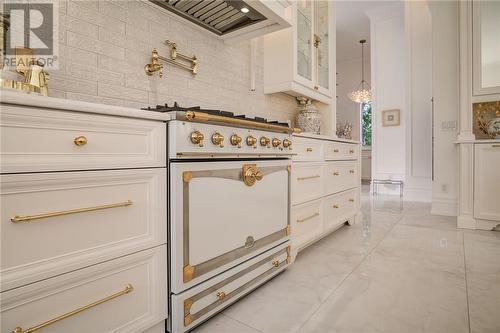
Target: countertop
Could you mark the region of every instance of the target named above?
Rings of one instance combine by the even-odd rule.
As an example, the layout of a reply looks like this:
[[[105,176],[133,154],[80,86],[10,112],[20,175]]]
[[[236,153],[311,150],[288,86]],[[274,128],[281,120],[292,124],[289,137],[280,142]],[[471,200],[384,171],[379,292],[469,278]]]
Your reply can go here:
[[[458,140],[453,143],[457,144],[470,144],[493,143],[500,143],[500,139],[475,139],[471,140]]]
[[[338,138],[333,136],[325,135],[320,135],[311,133],[307,133],[303,132],[304,133],[292,134],[295,136],[300,137],[311,138],[315,139],[333,141],[342,142],[355,144],[359,144],[360,142],[358,141],[346,139]]]
[[[0,89],[0,102],[3,104],[19,105],[32,107],[36,107],[60,110],[72,111],[99,114],[125,117],[155,120],[162,121],[167,121],[171,119],[168,114],[131,108],[86,102],[59,98],[40,96],[42,95],[23,93],[5,89]]]

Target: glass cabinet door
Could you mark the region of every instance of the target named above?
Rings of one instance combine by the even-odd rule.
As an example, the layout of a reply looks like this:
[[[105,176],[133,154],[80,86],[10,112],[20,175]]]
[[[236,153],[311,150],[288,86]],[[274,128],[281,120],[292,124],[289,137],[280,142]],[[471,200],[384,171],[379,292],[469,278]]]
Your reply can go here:
[[[313,24],[312,20],[313,18],[313,2],[310,0],[301,0],[297,2],[297,74],[310,81],[312,81],[313,70],[312,45],[311,41]]]
[[[317,82],[318,86],[328,90],[330,85],[329,78],[329,56],[330,58],[329,49],[329,5],[328,1],[316,1],[316,33],[314,36],[314,46],[316,47],[317,71]]]

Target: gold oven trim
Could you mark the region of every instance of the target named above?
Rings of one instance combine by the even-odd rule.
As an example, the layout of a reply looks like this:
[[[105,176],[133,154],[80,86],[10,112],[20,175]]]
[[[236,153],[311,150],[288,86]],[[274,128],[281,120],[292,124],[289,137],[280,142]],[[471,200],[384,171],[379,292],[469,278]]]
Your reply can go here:
[[[192,111],[188,111],[184,114],[187,121],[197,121],[209,123],[218,123],[241,126],[249,128],[269,130],[269,131],[278,132],[289,134],[294,133],[300,133],[300,129],[291,128],[272,124],[264,123],[260,123],[253,121],[244,119],[224,117],[222,116],[214,115],[202,112]]]
[[[243,245],[212,259],[196,265],[189,264],[189,186],[190,182],[185,180],[185,176],[188,171],[190,175],[189,180],[193,178],[214,177],[230,179],[240,181],[244,181],[244,170],[240,169],[224,169],[222,170],[214,170],[186,171],[182,173],[183,181],[183,282],[187,283],[194,279],[237,259],[288,236],[290,232],[289,224],[284,228],[262,238],[254,240],[251,247],[242,239]],[[286,171],[287,166],[276,166],[274,167],[264,167],[260,169],[262,177],[278,171]]]

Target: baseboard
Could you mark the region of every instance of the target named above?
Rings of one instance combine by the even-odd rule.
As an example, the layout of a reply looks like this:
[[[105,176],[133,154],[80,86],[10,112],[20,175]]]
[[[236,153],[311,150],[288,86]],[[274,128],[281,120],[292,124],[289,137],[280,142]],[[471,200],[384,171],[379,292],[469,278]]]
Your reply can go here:
[[[403,193],[404,202],[405,201],[427,202],[429,203],[432,202],[432,189],[430,188],[404,188]]]
[[[431,214],[435,215],[450,216],[457,216],[458,208],[457,200],[456,199],[446,198],[439,198],[433,197],[432,200],[431,210]]]
[[[457,216],[457,228],[470,229],[476,230],[476,220],[471,216],[473,215],[461,215]]]

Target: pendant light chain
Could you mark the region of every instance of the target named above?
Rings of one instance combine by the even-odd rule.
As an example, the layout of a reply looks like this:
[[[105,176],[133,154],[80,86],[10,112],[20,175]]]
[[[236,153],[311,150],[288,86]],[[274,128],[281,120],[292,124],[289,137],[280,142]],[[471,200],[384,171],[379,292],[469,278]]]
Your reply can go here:
[[[369,88],[368,82],[364,80],[364,43],[366,43],[366,39],[365,41],[364,39],[359,41],[361,44],[362,52],[362,61],[361,65],[362,69],[362,78],[360,86],[358,86],[358,90],[351,92],[348,96],[351,100],[357,103],[367,103],[371,102],[371,91]],[[368,87],[365,90],[365,82]]]

